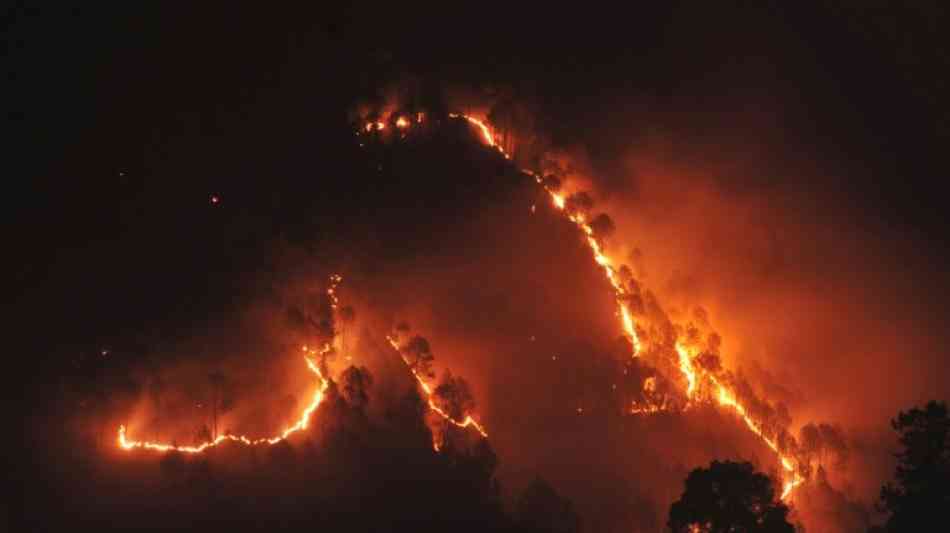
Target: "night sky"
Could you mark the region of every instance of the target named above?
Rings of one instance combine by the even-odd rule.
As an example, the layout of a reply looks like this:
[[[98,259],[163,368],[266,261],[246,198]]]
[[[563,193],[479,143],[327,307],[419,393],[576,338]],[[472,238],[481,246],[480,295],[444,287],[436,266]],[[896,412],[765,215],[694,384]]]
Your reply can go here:
[[[624,475],[601,463],[578,468],[577,454],[622,456],[620,443],[601,450],[584,439],[551,438],[566,412],[615,374],[609,301],[586,290],[601,282],[573,233],[548,214],[528,215],[538,191],[458,122],[405,142],[359,145],[355,110],[409,84],[433,112],[510,97],[532,113],[534,129],[583,167],[588,187],[615,220],[619,236],[648,257],[649,280],[670,308],[702,305],[737,355],[728,361],[795,409],[795,424],[827,419],[845,427],[875,474],[835,481],[849,503],[867,508],[887,474],[888,418],[915,403],[947,397],[950,366],[942,333],[950,308],[944,186],[948,132],[946,19],[940,2],[874,2],[812,6],[629,5],[618,11],[596,6],[441,5],[430,10],[406,5],[292,8],[237,2],[205,6],[11,7],[2,16],[7,117],[6,165],[14,342],[8,360],[25,369],[11,379],[24,383],[24,457],[16,476],[24,485],[11,518],[53,527],[68,523],[67,515],[31,522],[36,509],[74,493],[66,467],[43,467],[63,455],[49,428],[70,409],[61,391],[96,372],[136,375],[147,361],[176,376],[205,364],[268,368],[267,357],[230,360],[215,351],[274,347],[270,319],[265,333],[244,326],[269,313],[270,303],[341,270],[363,331],[405,318],[421,329],[453,372],[471,381],[482,417],[491,426],[506,500],[539,472],[575,503],[590,531],[663,525],[666,509],[651,510],[650,481],[661,473],[625,458]],[[701,430],[704,414],[663,422],[632,430],[726,439],[712,455],[747,453],[751,445],[726,430]],[[523,342],[529,328],[542,338],[545,362],[554,349],[575,367],[540,371],[510,361],[542,349]],[[568,432],[616,441],[628,437],[604,417]],[[400,368],[366,356],[381,398],[399,396],[385,381]],[[111,370],[64,370],[106,349]],[[687,449],[669,468],[675,488],[697,455]],[[636,509],[608,517],[591,511],[601,505]],[[516,407],[508,386],[524,387]],[[816,522],[848,530],[824,514]],[[855,392],[855,378],[875,394]]]

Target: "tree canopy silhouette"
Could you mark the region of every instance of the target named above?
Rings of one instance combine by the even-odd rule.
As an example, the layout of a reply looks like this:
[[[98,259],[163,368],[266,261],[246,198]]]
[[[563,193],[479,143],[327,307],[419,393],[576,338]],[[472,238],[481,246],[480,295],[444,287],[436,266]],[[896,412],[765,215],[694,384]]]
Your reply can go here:
[[[342,395],[345,401],[352,407],[362,412],[365,408],[369,401],[369,395],[368,390],[373,383],[373,378],[367,368],[353,365],[344,370],[340,378],[342,385]]]
[[[898,462],[895,472],[895,483],[885,484],[882,488],[878,509],[890,514],[884,526],[884,531],[918,531],[931,530],[938,524],[946,522],[947,508],[950,503],[950,420],[946,403],[932,401],[922,408],[915,407],[906,412],[900,412],[890,424],[899,435],[899,441],[904,450],[896,454]]]
[[[526,531],[543,533],[577,533],[580,529],[580,521],[569,500],[562,498],[551,485],[540,477],[536,477],[528,486],[518,499],[516,506],[516,518],[518,525]]]
[[[423,337],[416,335],[409,340],[407,345],[403,349],[404,354],[410,367],[416,372],[427,377],[432,377],[434,374],[431,367],[434,358],[428,340]]]
[[[685,490],[680,499],[673,503],[669,513],[668,526],[674,532],[700,531],[713,533],[738,531],[749,532],[794,532],[794,527],[787,521],[788,507],[776,498],[775,489],[770,478],[764,474],[755,471],[753,465],[747,462],[713,461],[709,468],[697,468],[690,473],[685,482]]]

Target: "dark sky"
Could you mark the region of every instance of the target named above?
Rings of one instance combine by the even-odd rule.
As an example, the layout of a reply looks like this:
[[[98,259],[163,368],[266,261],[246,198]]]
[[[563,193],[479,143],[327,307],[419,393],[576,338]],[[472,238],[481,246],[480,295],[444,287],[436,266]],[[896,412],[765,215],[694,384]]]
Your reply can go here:
[[[455,175],[457,157],[477,157],[447,138],[425,173],[398,172],[422,155],[377,156],[387,164],[382,175],[353,142],[349,113],[356,104],[405,79],[414,78],[435,95],[458,87],[510,91],[529,104],[555,145],[583,149],[601,180],[595,185],[618,199],[648,197],[647,180],[631,181],[625,171],[630,153],[659,142],[675,154],[673,164],[719,170],[709,186],[741,204],[748,198],[788,199],[787,205],[759,204],[762,213],[782,209],[855,237],[856,258],[862,243],[873,242],[875,254],[895,256],[871,269],[911,287],[879,298],[894,309],[914,299],[915,312],[938,324],[946,318],[948,240],[943,219],[948,131],[946,19],[940,2],[873,2],[805,7],[782,4],[728,9],[703,3],[647,3],[612,10],[601,7],[440,6],[436,9],[365,5],[295,9],[240,2],[198,7],[151,6],[48,8],[20,5],[3,14],[7,118],[14,140],[6,152],[13,277],[21,353],[41,353],[32,380],[41,385],[78,349],[129,342],[127,333],[148,324],[162,336],[189,337],[220,311],[238,309],[249,296],[239,286],[248,275],[277,264],[263,259],[280,238],[311,249],[345,249],[340,243],[351,237],[389,249],[382,255],[398,265],[452,240],[438,232],[525,192],[502,177],[478,182]],[[418,250],[396,244],[430,232]],[[823,277],[818,252],[804,263]],[[832,258],[828,264],[853,268],[855,259]],[[499,410],[497,397],[484,399],[488,409]],[[357,264],[365,257],[354,251],[346,260]],[[924,359],[927,364],[947,359],[943,353]]]
[[[946,47],[941,38],[942,9],[937,2],[906,7],[885,2],[823,8],[675,6],[636,5],[624,10],[470,6],[433,9],[360,5],[344,9],[317,7],[298,12],[242,3],[201,7],[44,8],[27,5],[10,9],[4,16],[9,123],[14,133],[7,164],[9,177],[26,192],[9,196],[13,230],[15,290],[42,314],[29,322],[52,321],[61,325],[60,340],[90,330],[78,317],[121,320],[124,299],[145,297],[156,317],[176,300],[167,287],[206,285],[202,269],[242,268],[228,257],[238,236],[221,231],[234,221],[207,209],[208,195],[217,194],[247,217],[259,237],[332,220],[351,210],[352,191],[375,188],[352,178],[355,153],[346,120],[354,103],[409,75],[433,86],[510,87],[538,110],[542,126],[556,143],[584,145],[594,159],[607,162],[606,183],[622,181],[610,167],[636,140],[660,129],[685,145],[715,146],[716,158],[753,170],[723,183],[738,191],[785,185],[813,190],[814,217],[843,218],[870,234],[886,233],[918,242],[915,263],[938,264],[947,252],[942,186],[947,167],[942,151],[947,139]],[[136,280],[140,274],[155,280],[149,290]],[[422,188],[439,176],[418,176]]]

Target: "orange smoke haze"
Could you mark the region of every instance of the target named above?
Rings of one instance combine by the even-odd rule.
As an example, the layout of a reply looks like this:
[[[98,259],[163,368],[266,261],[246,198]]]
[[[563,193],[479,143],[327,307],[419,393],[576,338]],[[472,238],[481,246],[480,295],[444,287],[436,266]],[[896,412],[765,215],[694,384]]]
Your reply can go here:
[[[656,296],[673,322],[683,323],[699,312],[708,332],[716,332],[723,366],[735,370],[760,398],[789,408],[792,435],[810,421],[825,421],[845,427],[855,453],[847,466],[826,470],[829,481],[866,505],[873,499],[889,465],[888,451],[880,446],[885,420],[901,407],[943,394],[944,384],[921,368],[944,367],[933,331],[934,304],[943,305],[935,294],[925,298],[926,287],[916,279],[892,275],[910,260],[909,270],[918,270],[920,261],[909,249],[888,250],[889,230],[871,233],[857,224],[858,208],[842,208],[836,188],[815,195],[821,181],[813,177],[772,186],[759,185],[734,162],[726,165],[718,153],[700,166],[672,157],[667,146],[646,137],[610,163],[610,180],[599,180],[597,169],[605,165],[576,147],[562,152],[553,163],[569,171],[563,176],[561,192],[548,199],[555,210],[564,209],[566,197],[578,191],[591,191],[597,209],[609,213],[617,230],[605,243],[604,255],[627,264]],[[442,345],[458,343],[448,357],[465,357],[465,362],[453,362],[452,367],[463,367],[478,388],[478,376],[496,383],[507,370],[496,363],[485,369],[485,352],[509,351],[487,341],[494,334],[477,335],[447,323],[444,301],[421,306],[439,309],[437,318],[418,311],[432,336],[459,337],[471,340],[439,339]],[[544,238],[532,237],[528,246],[536,257],[558,257],[559,266],[541,259],[544,268],[524,266],[539,283],[568,283],[571,278],[584,287],[603,287],[603,281],[586,281],[570,268],[563,244],[558,252],[545,252]],[[526,459],[507,446],[503,419],[514,416],[515,406],[496,407],[497,397],[506,395],[504,383],[479,396],[489,407],[485,415],[500,449],[537,466],[539,458]],[[504,234],[509,238],[526,229],[513,214],[491,207],[495,217],[512,221],[511,227],[472,230],[472,234]],[[732,393],[714,380],[712,398],[743,417],[745,412]],[[502,152],[486,120],[470,118],[476,136],[490,147]],[[689,374],[689,357],[678,350],[687,396],[699,385]],[[697,152],[718,150],[741,157],[726,141],[715,145],[689,147]],[[768,149],[758,146],[751,169],[760,171],[768,160]],[[562,299],[598,315],[598,305],[580,304],[590,293]],[[586,335],[610,338],[610,326],[589,324]],[[854,382],[871,384],[872,395],[854,394]],[[441,291],[434,270],[424,292]],[[537,199],[528,205],[530,214],[545,214]],[[589,417],[590,406],[577,405],[573,414]],[[487,278],[488,274],[456,270],[463,277]],[[597,139],[597,132],[578,131],[578,138]],[[547,358],[552,364],[569,358],[554,352]],[[515,306],[515,292],[497,291]],[[818,172],[805,164],[793,167],[796,172]],[[739,422],[758,433],[754,418]],[[657,412],[656,407],[633,407],[633,412]],[[567,332],[593,317],[589,315],[572,323]],[[797,465],[787,457],[782,466],[793,470]],[[533,334],[528,350],[541,348]],[[808,502],[800,502],[799,511],[807,514]],[[766,438],[767,447],[776,448],[776,442]],[[519,263],[505,258],[514,271]],[[905,358],[908,349],[921,355]],[[467,318],[452,314],[453,319],[464,322]],[[921,295],[911,304],[909,294]],[[644,435],[645,442],[659,437]]]
[[[447,188],[472,192],[445,203],[465,214],[429,230],[432,236],[412,232],[386,249],[359,245],[364,236],[340,239],[339,248],[323,252],[342,259],[348,280],[341,300],[356,309],[356,319],[335,337],[335,372],[351,363],[367,365],[378,377],[371,411],[417,384],[431,397],[429,382],[408,372],[385,334],[397,321],[408,320],[438,347],[435,368],[466,377],[476,400],[475,416],[451,418],[430,401],[430,407],[448,422],[487,435],[503,459],[501,477],[517,489],[538,472],[557,483],[590,516],[599,502],[622,498],[640,524],[658,524],[687,471],[712,459],[749,459],[784,482],[783,497],[801,481],[797,462],[763,426],[747,395],[789,407],[792,436],[808,421],[827,421],[843,425],[862,452],[841,468],[828,468],[828,480],[851,498],[869,502],[887,462],[866,429],[917,398],[913,384],[931,396],[940,389],[933,378],[915,371],[918,363],[888,355],[902,324],[914,332],[905,342],[927,346],[920,315],[911,310],[880,320],[885,307],[914,286],[875,283],[898,261],[857,239],[851,229],[816,218],[803,219],[794,209],[808,198],[801,191],[764,189],[734,195],[712,177],[678,161],[665,161],[657,148],[631,148],[616,166],[628,178],[599,182],[598,161],[577,148],[553,152],[533,180],[516,171],[494,183],[447,183]],[[246,387],[241,401],[221,422],[254,439],[299,426],[298,413],[314,414],[308,406],[274,390],[312,391],[314,380],[304,381],[299,359],[268,372],[270,386]],[[321,309],[312,299],[314,275],[303,270],[278,293],[278,306],[251,307],[246,316],[270,339],[297,347],[314,340],[286,325],[285,308],[299,309],[289,322],[319,325]],[[394,107],[361,126],[368,144],[398,129],[409,135],[429,117]],[[498,157],[523,158],[501,146],[521,146],[513,134],[502,144],[485,119],[458,117],[456,121]],[[135,410],[121,439],[154,440],[137,428],[149,426],[150,409]],[[158,442],[186,441],[188,431],[163,429],[157,421]],[[871,397],[853,394],[852,379],[879,386]],[[735,373],[726,377],[705,368],[707,354]],[[910,379],[888,388],[882,367]],[[593,478],[602,480],[602,490],[585,497],[583,487]],[[498,168],[480,162],[472,175],[488,176]],[[558,186],[542,173],[561,170]],[[806,517],[808,502],[795,500],[796,508]],[[281,264],[300,264],[291,251]],[[853,365],[853,360],[875,361],[877,366]],[[480,196],[477,191],[494,188],[503,192]],[[610,215],[606,222],[596,222],[600,211]],[[585,458],[582,466],[564,458]]]

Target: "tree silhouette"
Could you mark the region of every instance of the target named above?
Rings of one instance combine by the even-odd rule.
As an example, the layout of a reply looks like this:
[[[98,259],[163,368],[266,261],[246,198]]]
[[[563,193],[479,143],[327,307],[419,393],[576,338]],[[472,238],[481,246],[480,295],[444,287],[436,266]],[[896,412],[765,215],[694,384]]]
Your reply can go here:
[[[587,192],[581,191],[572,194],[568,196],[565,202],[565,208],[568,213],[572,215],[576,215],[587,216],[594,205],[592,197]]]
[[[575,533],[580,530],[580,521],[569,500],[562,498],[551,485],[537,476],[528,486],[518,499],[516,506],[516,521],[523,530],[528,532]]]
[[[946,521],[947,507],[950,503],[950,422],[946,403],[931,401],[926,406],[899,413],[890,423],[899,436],[899,441],[904,450],[896,454],[898,461],[895,473],[896,484],[888,483],[883,486],[878,509],[889,514],[884,531],[917,531],[932,530]]]
[[[474,410],[475,404],[475,400],[467,381],[458,376],[453,376],[450,371],[445,370],[439,383],[434,392],[436,403],[452,418],[456,420],[461,420]]]
[[[794,532],[794,527],[787,521],[788,507],[776,499],[772,481],[765,475],[755,471],[753,465],[747,462],[713,461],[709,468],[697,468],[687,476],[684,494],[670,508],[668,526],[673,532],[689,532],[700,531],[713,533],[738,531],[749,532]]]
[[[590,223],[591,228],[595,237],[602,243],[606,239],[610,237],[615,231],[615,225],[611,218],[607,214],[601,213],[594,218]]]
[[[421,375],[428,377],[432,377],[433,373],[431,366],[434,359],[429,342],[423,337],[416,335],[410,339],[408,343],[403,350],[405,356],[408,364],[413,370]]]
[[[369,401],[368,389],[373,383],[373,377],[365,367],[350,366],[340,375],[341,387],[341,392],[346,403],[358,411],[362,413]]]
[[[462,377],[454,376],[446,369],[433,393],[435,404],[452,419],[457,422],[463,420],[474,410],[475,404],[474,397],[467,382]],[[471,431],[458,427],[453,423],[443,419],[439,425],[440,447],[444,452],[450,455],[466,450],[473,444]]]

